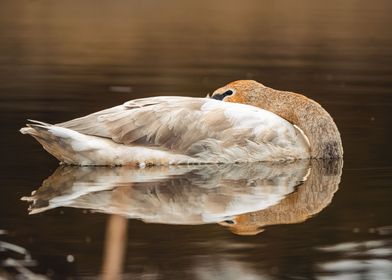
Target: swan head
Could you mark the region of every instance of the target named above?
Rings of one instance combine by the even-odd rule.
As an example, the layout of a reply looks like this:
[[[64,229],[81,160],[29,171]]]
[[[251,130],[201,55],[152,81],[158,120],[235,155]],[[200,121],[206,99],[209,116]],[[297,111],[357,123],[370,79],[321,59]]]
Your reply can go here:
[[[298,121],[296,109],[301,105],[302,101],[307,102],[309,99],[302,95],[289,92],[281,91],[270,88],[254,80],[237,80],[217,89],[212,94],[210,98],[227,102],[240,103],[254,106],[271,112],[285,119],[294,124],[298,125]],[[297,97],[294,101],[291,97]]]
[[[254,96],[254,95],[263,91],[266,87],[260,83],[253,80],[239,80],[230,83],[216,90],[212,93],[211,98],[228,102],[242,103],[249,104],[249,97]]]
[[[254,213],[255,212],[251,212],[249,213],[243,214],[233,217],[233,219],[220,222],[219,223],[220,225],[225,227],[227,228],[233,233],[237,235],[248,236],[256,235],[264,231],[263,227],[265,224],[252,221],[252,213]]]

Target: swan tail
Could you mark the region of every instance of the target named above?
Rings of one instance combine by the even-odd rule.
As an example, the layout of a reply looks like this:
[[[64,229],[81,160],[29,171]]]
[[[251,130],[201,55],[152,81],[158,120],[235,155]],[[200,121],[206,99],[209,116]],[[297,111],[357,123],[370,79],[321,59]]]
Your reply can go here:
[[[95,141],[97,137],[82,134],[73,130],[50,124],[34,120],[27,120],[30,122],[25,125],[27,126],[20,129],[20,133],[30,135],[36,139],[43,147],[47,151],[63,163],[75,165],[91,165],[91,158],[88,157],[90,153],[99,149],[99,141]]]
[[[63,163],[74,165],[94,165],[98,166],[131,165],[139,166],[193,163],[199,162],[188,156],[142,146],[138,146],[126,145],[114,142],[112,139],[84,134],[71,129],[34,120],[29,120],[25,127],[20,129],[20,133],[30,135],[36,139],[43,147],[47,151]]]

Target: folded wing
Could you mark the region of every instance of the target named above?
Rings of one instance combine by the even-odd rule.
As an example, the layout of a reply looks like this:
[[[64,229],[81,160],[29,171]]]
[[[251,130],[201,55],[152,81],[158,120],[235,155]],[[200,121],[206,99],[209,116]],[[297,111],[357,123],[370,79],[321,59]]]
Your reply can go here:
[[[85,134],[112,139],[116,143],[133,146],[140,146],[170,150],[176,153],[199,157],[209,157],[213,154],[220,156],[225,154],[234,159],[237,153],[246,151],[250,157],[254,156],[259,157],[256,153],[265,152],[279,154],[280,156],[300,158],[306,157],[308,149],[304,136],[293,126],[282,118],[267,111],[255,107],[203,98],[177,97],[154,97],[129,101],[121,105],[80,118],[56,125]]]

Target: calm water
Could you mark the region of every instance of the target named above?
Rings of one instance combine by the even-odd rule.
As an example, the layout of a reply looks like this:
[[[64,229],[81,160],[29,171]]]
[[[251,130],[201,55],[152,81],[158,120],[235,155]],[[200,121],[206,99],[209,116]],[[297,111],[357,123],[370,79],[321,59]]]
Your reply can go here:
[[[380,279],[392,279],[392,150],[389,146],[392,135],[392,22],[390,1],[330,1],[326,3],[311,1],[217,1],[211,2],[189,1],[104,1],[56,2],[47,0],[27,1],[2,0],[0,4],[0,103],[1,121],[0,276],[33,273],[56,279],[92,279],[103,276],[109,279],[117,273],[132,279]],[[17,133],[27,118],[56,123],[139,97],[162,95],[203,96],[230,81],[245,78],[255,79],[271,87],[300,92],[319,101],[331,113],[341,131],[345,152],[344,162],[307,161],[283,165],[241,165],[143,169],[113,168],[61,168],[32,138]]]

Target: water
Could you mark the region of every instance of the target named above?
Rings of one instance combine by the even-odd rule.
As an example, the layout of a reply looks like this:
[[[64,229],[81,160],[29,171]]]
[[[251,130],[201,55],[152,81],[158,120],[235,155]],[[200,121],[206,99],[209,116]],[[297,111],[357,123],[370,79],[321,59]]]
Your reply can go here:
[[[0,252],[0,276],[33,273],[56,279],[110,277],[119,272],[124,278],[147,279],[327,279],[334,278],[392,279],[392,226],[391,215],[392,151],[389,147],[391,137],[392,40],[390,11],[392,7],[390,1],[330,1],[326,3],[311,1],[248,1],[181,2],[84,1],[76,3],[45,1],[4,1],[0,5],[0,77],[1,147],[0,248],[9,248]],[[162,95],[203,96],[230,81],[245,78],[255,79],[271,87],[300,92],[319,101],[333,116],[341,132],[345,153],[343,170],[342,163],[303,162],[298,167],[232,166],[196,169],[135,170],[119,169],[106,171],[63,169],[30,138],[17,133],[28,118],[56,123],[139,97]],[[300,177],[309,170],[312,165],[310,176],[316,181],[301,183]],[[37,189],[34,202],[21,201]]]

